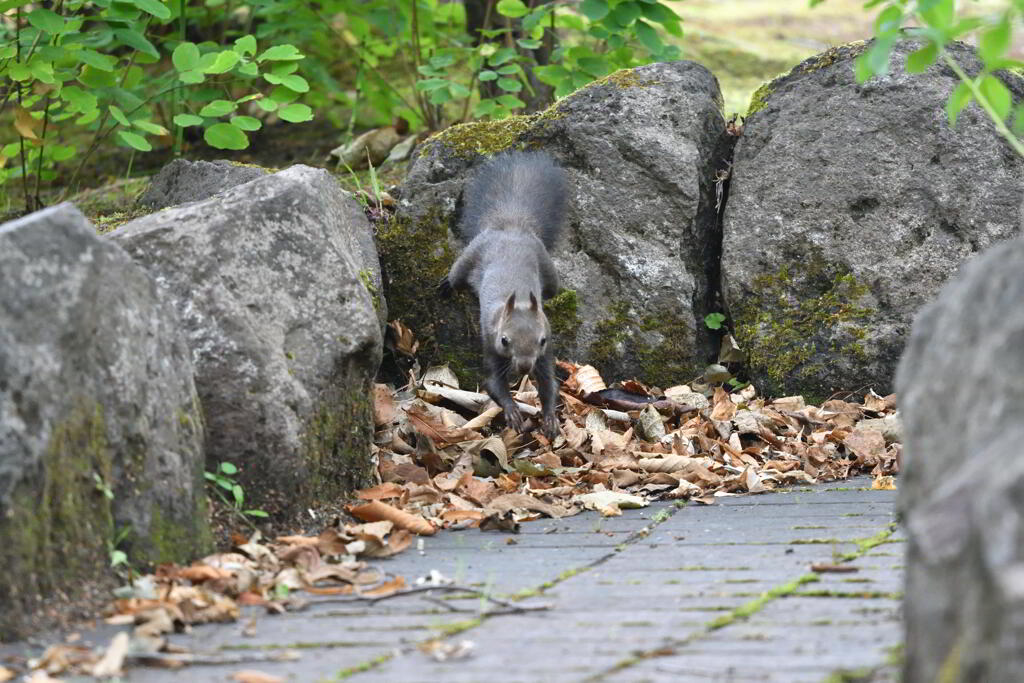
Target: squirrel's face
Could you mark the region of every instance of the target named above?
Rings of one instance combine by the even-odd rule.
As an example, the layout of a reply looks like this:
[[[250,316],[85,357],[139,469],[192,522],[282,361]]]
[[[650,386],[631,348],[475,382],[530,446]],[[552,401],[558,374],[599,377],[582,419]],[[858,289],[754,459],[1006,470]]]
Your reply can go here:
[[[515,294],[510,295],[500,314],[494,341],[495,353],[509,361],[509,369],[514,370],[521,374],[528,374],[532,371],[537,360],[545,351],[549,342],[549,326],[545,315],[532,291],[529,304],[517,306]]]

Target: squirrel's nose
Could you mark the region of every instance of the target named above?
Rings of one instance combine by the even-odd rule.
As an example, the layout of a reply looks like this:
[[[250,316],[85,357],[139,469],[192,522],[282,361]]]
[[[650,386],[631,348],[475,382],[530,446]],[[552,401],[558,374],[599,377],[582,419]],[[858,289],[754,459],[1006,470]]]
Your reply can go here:
[[[529,374],[532,370],[534,363],[533,359],[516,359],[516,367],[520,374]]]

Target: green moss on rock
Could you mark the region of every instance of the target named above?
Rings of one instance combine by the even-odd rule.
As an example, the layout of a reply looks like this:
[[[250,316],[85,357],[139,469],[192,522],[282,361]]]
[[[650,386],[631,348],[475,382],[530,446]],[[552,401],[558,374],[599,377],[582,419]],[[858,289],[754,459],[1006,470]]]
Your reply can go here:
[[[544,302],[544,309],[549,321],[553,335],[558,340],[569,342],[575,339],[582,321],[578,314],[578,298],[575,290],[563,289],[555,296]]]
[[[369,381],[355,382],[342,382],[322,396],[307,425],[304,441],[305,460],[310,472],[310,486],[304,497],[311,503],[334,501],[370,484],[372,477],[372,465],[370,450],[373,434],[372,389]]]
[[[111,455],[108,447],[104,418],[99,406],[81,402],[62,423],[55,426],[43,459],[36,472],[30,473],[14,490],[10,507],[0,519],[0,578],[0,639],[15,637],[26,632],[29,615],[57,595],[76,596],[83,590],[83,585],[104,575],[107,561],[106,549],[113,525],[111,502],[96,481],[111,482]]]
[[[823,371],[828,358],[838,356],[864,360],[866,355],[861,341],[868,333],[864,325],[874,311],[856,304],[867,292],[867,286],[858,282],[845,266],[826,263],[820,254],[816,254],[805,264],[793,264],[781,267],[778,272],[755,277],[751,292],[732,310],[737,341],[746,352],[751,373],[763,377],[769,385],[760,388],[767,393],[803,393],[809,395],[822,393],[810,380]]]
[[[664,387],[687,381],[700,372],[694,362],[693,331],[690,326],[679,314],[669,311],[648,314],[638,320],[632,315],[626,302],[616,302],[609,307],[609,316],[595,324],[595,339],[589,350],[589,358],[599,369],[616,366],[625,361],[634,361],[640,370],[637,379],[643,382]]]

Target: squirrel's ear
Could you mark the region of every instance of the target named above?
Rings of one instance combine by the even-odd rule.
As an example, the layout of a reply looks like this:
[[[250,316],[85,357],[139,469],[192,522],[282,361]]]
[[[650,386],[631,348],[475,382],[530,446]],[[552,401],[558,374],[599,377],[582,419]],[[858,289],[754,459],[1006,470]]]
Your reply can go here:
[[[533,292],[531,290],[530,295],[530,308],[531,312],[536,312],[538,308],[538,302]]]
[[[513,312],[515,307],[515,291],[509,297],[506,302],[505,309],[507,315]]]

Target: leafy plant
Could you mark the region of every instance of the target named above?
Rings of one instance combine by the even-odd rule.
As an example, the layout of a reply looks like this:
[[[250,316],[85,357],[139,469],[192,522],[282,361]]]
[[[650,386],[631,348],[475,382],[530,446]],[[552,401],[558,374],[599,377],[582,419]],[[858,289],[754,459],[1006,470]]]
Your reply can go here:
[[[204,472],[205,478],[213,484],[212,489],[218,498],[248,522],[250,517],[257,518],[264,518],[269,516],[265,511],[257,509],[244,509],[245,496],[243,488],[234,478],[238,471],[236,466],[229,462],[221,462],[215,472]]]
[[[1003,69],[1018,69],[1024,67],[1024,62],[1009,58],[1013,30],[1024,11],[1024,1],[1012,0],[995,13],[982,17],[959,14],[954,0],[869,0],[865,8],[882,7],[874,23],[875,40],[871,47],[855,61],[855,73],[859,82],[887,72],[892,49],[898,39],[905,34],[924,40],[924,46],[909,55],[905,66],[907,73],[920,73],[938,61],[950,68],[961,81],[947,100],[946,110],[950,125],[955,125],[959,113],[972,101],[976,101],[993,122],[998,132],[1019,155],[1024,156],[1024,102],[1014,103],[1010,91],[996,72]],[[976,75],[969,75],[945,47],[952,41],[968,38],[976,37],[983,70]],[[813,5],[822,0],[812,0]]]
[[[704,317],[704,321],[707,328],[714,330],[721,329],[726,318],[724,314],[716,312],[708,314]]]
[[[56,178],[55,168],[62,163],[78,162],[67,185],[70,190],[97,147],[111,143],[140,152],[152,151],[155,141],[180,141],[183,127],[201,127],[206,144],[219,149],[246,149],[250,134],[263,126],[256,114],[274,112],[283,121],[300,122],[312,119],[312,109],[296,100],[310,88],[307,81],[295,71],[304,55],[291,44],[274,44],[260,50],[253,34],[244,34],[225,47],[210,40],[197,44],[166,34],[175,20],[184,28],[188,3],[169,5],[159,0],[72,0],[54,5],[53,9],[31,4],[29,0],[5,0],[0,5],[12,20],[0,23],[0,81],[10,84],[0,96],[0,114],[11,106],[18,139],[0,148],[0,184],[20,178],[27,211],[40,206],[40,184]]]

